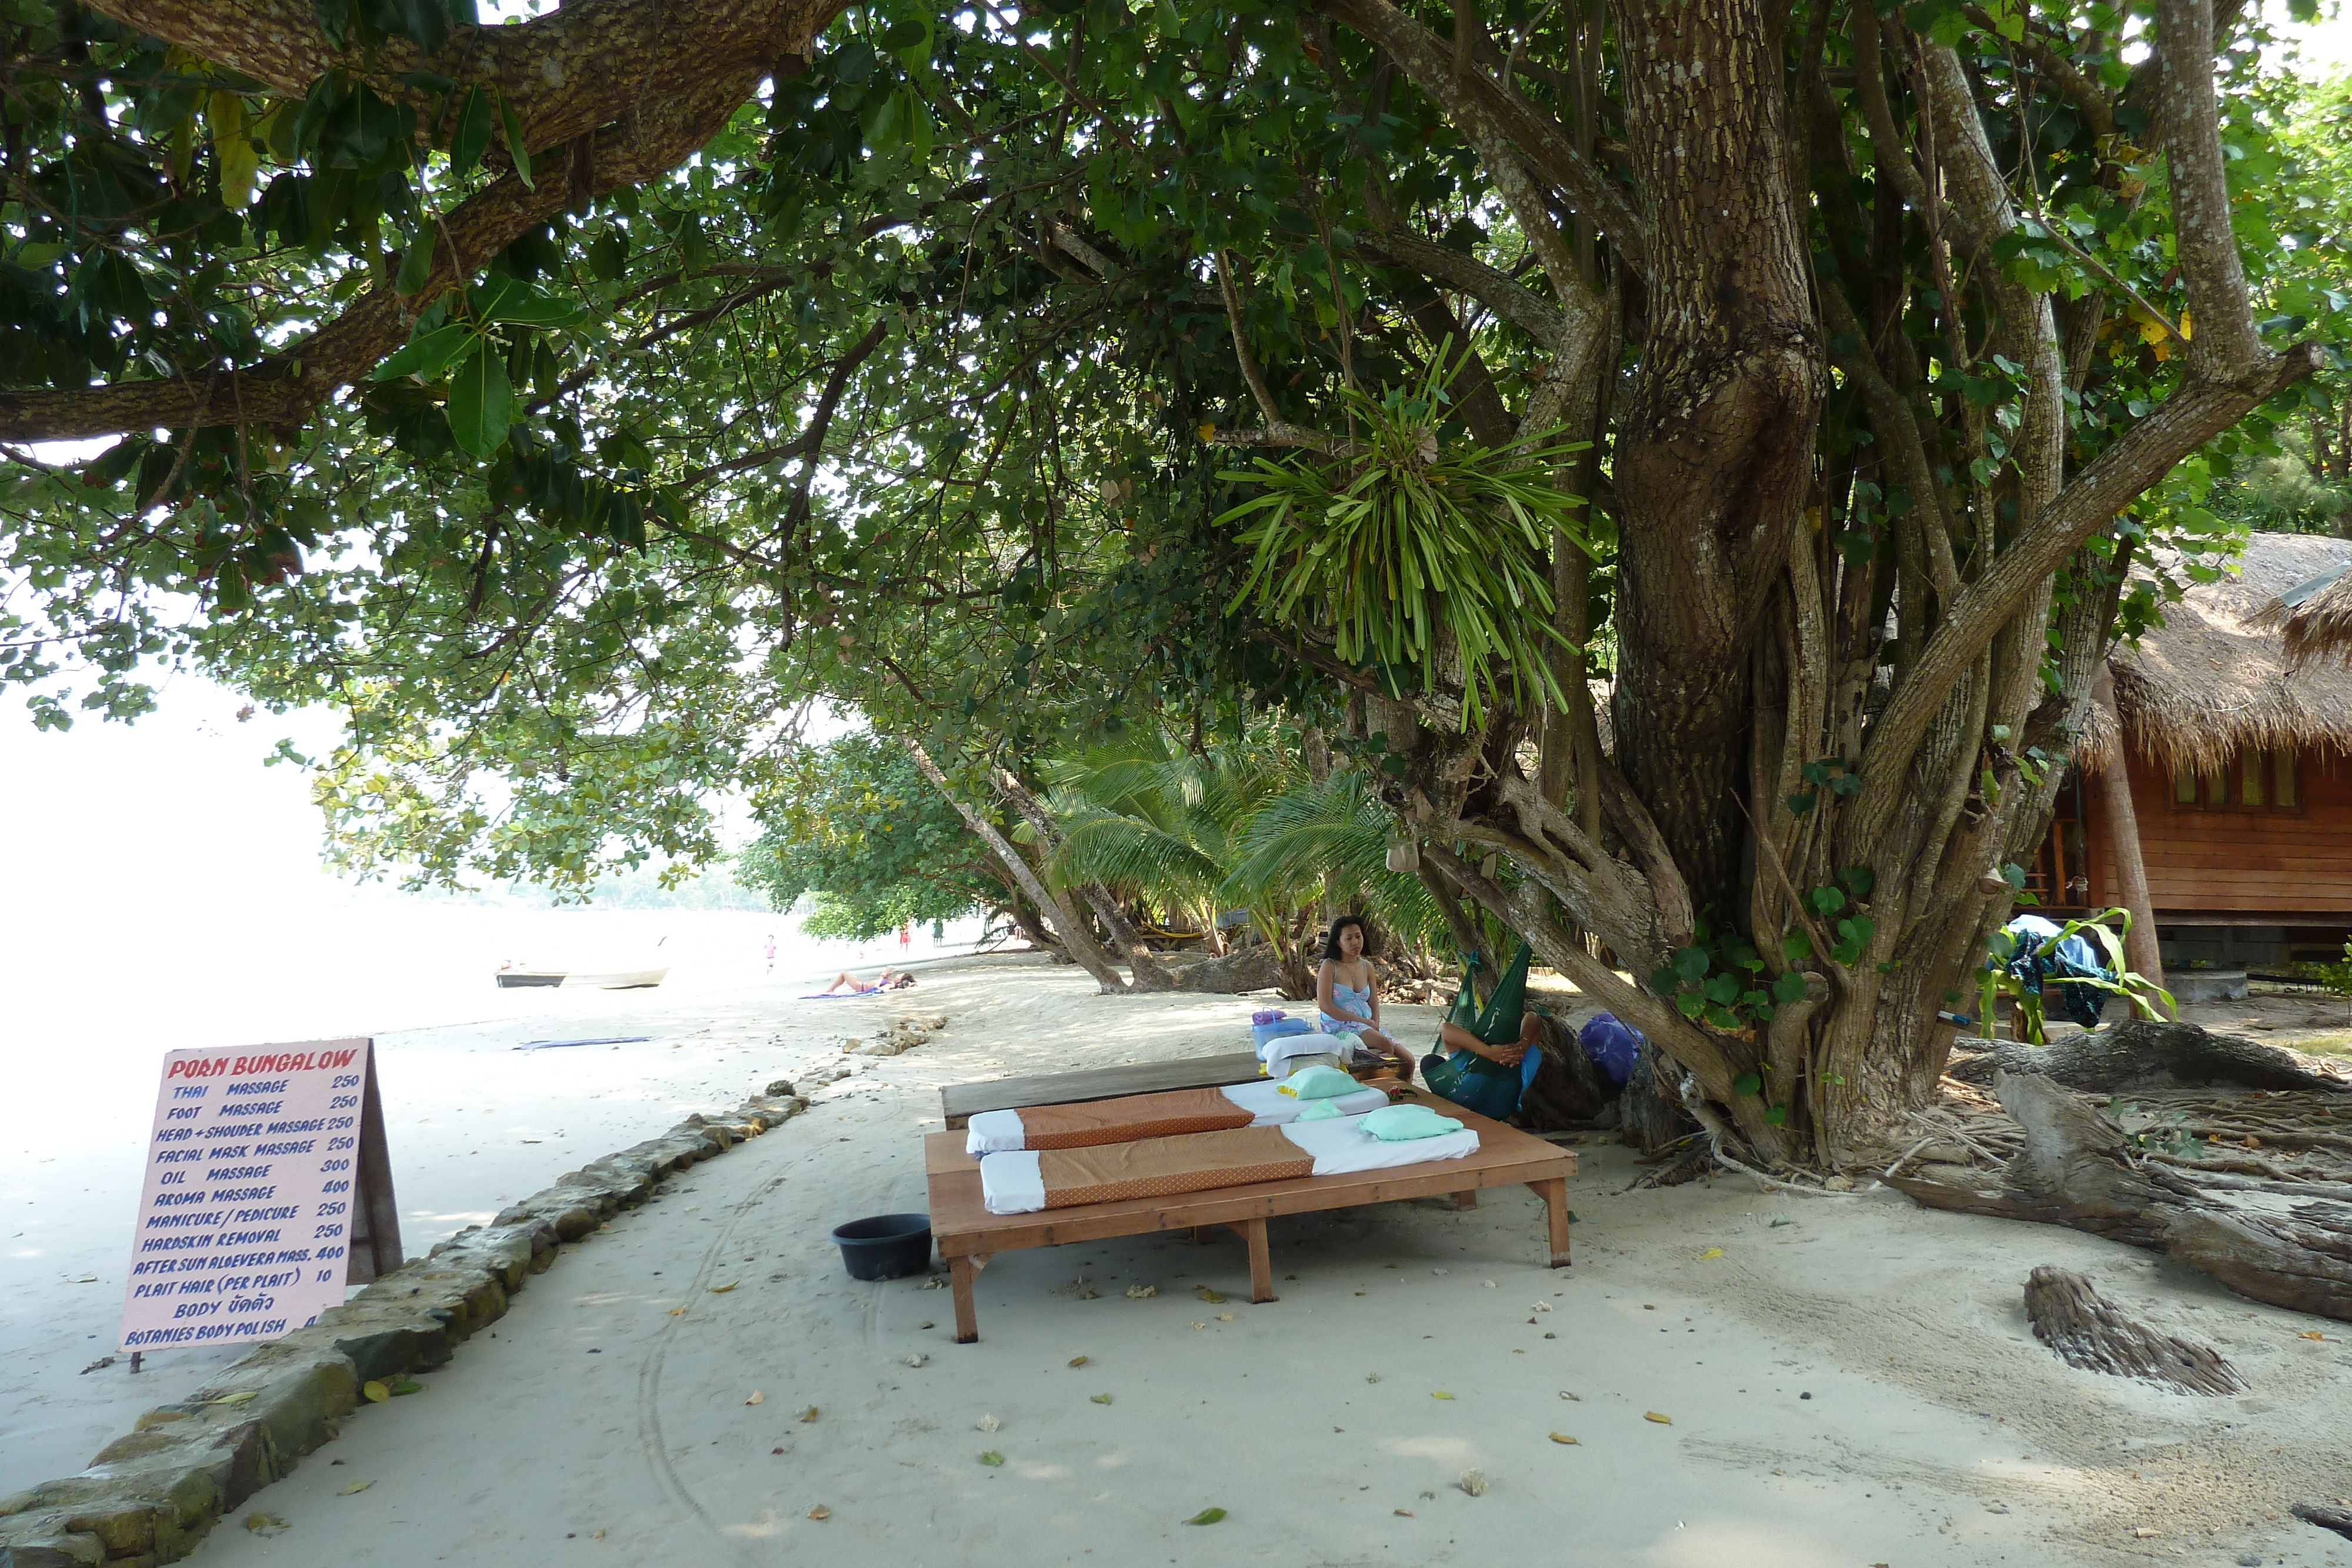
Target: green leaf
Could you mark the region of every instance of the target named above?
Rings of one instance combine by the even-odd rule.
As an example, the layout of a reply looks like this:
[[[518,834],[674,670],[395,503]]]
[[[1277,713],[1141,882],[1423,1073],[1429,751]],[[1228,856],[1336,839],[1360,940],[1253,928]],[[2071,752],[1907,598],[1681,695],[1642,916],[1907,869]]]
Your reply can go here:
[[[449,18],[445,0],[399,0],[399,30],[416,45],[420,51],[428,57],[436,54],[447,40],[449,30]]]
[[[486,458],[504,442],[513,413],[513,397],[503,353],[487,340],[450,375],[446,412],[454,438],[461,448],[477,458]]]
[[[1782,936],[1782,949],[1785,962],[1793,964],[1814,956],[1815,949],[1810,936],[1801,929],[1792,929]]]
[[[1869,865],[1857,864],[1847,868],[1839,874],[1839,880],[1857,901],[1869,899],[1874,886],[1874,873]]]
[[[1187,1524],[1203,1526],[1212,1525],[1224,1520],[1227,1516],[1226,1511],[1220,1507],[1210,1507],[1182,1522]]]
[[[252,203],[260,156],[252,142],[251,124],[244,99],[234,92],[214,91],[205,98],[205,117],[217,161],[221,202],[232,211],[242,211]]]
[[[1802,999],[1807,993],[1808,985],[1804,972],[1791,968],[1777,977],[1771,988],[1773,998],[1781,1005],[1791,1005]]]
[[[479,86],[469,89],[451,138],[449,155],[453,174],[462,178],[478,165],[493,132],[494,114],[489,97]]]
[[[414,239],[403,254],[394,286],[396,294],[412,298],[421,291],[430,280],[436,236],[429,228]]]
[[[503,95],[493,89],[499,124],[504,141],[512,159],[517,176],[527,190],[535,190],[530,158],[525,143],[519,118]]]
[[[586,313],[574,305],[544,297],[520,280],[502,274],[490,276],[473,294],[473,308],[480,320],[546,327],[569,327],[584,319]]]
[[[1785,1103],[1769,1107],[1765,1113],[1764,1119],[1768,1124],[1775,1126],[1785,1125],[1789,1118],[1789,1108]]]
[[[1744,1097],[1760,1095],[1762,1085],[1761,1075],[1753,1071],[1740,1075],[1734,1081],[1733,1089],[1734,1094]]]
[[[1708,978],[1702,987],[1703,993],[1713,1002],[1728,1005],[1736,1001],[1743,989],[1737,975],[1719,973]]]
[[[1807,895],[1807,901],[1816,912],[1823,915],[1832,915],[1845,907],[1846,900],[1843,892],[1832,886],[1824,885],[1812,888]]]
[[[1705,949],[1696,946],[1684,946],[1672,955],[1671,965],[1677,976],[1685,980],[1696,981],[1706,976],[1711,962]]]
[[[1675,998],[1679,1010],[1687,1018],[1696,1019],[1706,1006],[1701,993],[1695,990],[1685,990],[1677,994]]]
[[[1794,792],[1786,797],[1786,802],[1792,814],[1801,816],[1810,811],[1816,803],[1817,796],[1811,792]]]
[[[427,384],[439,379],[448,365],[479,340],[474,329],[467,323],[455,323],[439,328],[409,342],[378,365],[370,378],[380,382],[410,375]]]

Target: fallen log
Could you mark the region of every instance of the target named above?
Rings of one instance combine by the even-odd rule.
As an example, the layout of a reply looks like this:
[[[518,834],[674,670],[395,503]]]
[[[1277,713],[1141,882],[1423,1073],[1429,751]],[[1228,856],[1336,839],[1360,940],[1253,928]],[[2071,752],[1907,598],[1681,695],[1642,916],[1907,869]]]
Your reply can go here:
[[[2156,1332],[2134,1321],[2097,1291],[2084,1275],[2046,1264],[2033,1269],[2025,1290],[2025,1306],[2035,1334],[2070,1365],[2085,1370],[2148,1380],[2185,1394],[2233,1395],[2248,1386],[2229,1362],[2211,1348]]]
[[[2263,1090],[2352,1092],[2352,1077],[2282,1048],[2182,1023],[2133,1019],[2040,1047],[2017,1042],[1971,1040],[1957,1042],[1948,1074],[1966,1082],[1987,1086],[2000,1072],[2041,1074],[2063,1087],[2078,1091],[2130,1093],[2171,1088],[2224,1086]]]
[[[2342,1320],[2352,1320],[2352,1202],[2317,1196],[2302,1202],[2295,1184],[2264,1183],[2253,1190],[2199,1181],[2188,1174],[2143,1158],[2135,1138],[2093,1103],[2038,1073],[2000,1073],[1994,1092],[2024,1133],[2022,1150],[1996,1174],[1964,1166],[1924,1164],[1885,1181],[1926,1207],[2061,1225],[2166,1253],[2254,1300]]]

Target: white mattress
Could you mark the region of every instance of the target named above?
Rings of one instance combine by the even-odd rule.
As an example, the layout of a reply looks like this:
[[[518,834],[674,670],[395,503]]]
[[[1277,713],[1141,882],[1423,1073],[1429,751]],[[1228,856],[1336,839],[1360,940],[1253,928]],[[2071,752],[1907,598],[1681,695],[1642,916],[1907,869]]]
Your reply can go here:
[[[1277,1081],[1261,1080],[1224,1087],[1220,1091],[1239,1108],[1250,1112],[1254,1126],[1291,1123],[1310,1102],[1281,1093]],[[974,1155],[1025,1149],[1025,1133],[1019,1110],[996,1110],[974,1113],[968,1122],[967,1152]],[[1332,1097],[1343,1115],[1361,1114],[1387,1103],[1387,1095],[1379,1089],[1366,1088]]]
[[[1314,1159],[1313,1176],[1352,1174],[1465,1157],[1479,1148],[1478,1134],[1468,1128],[1430,1138],[1391,1142],[1380,1140],[1363,1129],[1361,1114],[1282,1125],[1283,1135]],[[980,1161],[985,1207],[992,1214],[1019,1214],[1041,1210],[1046,1206],[1038,1153],[1010,1151],[990,1154]]]

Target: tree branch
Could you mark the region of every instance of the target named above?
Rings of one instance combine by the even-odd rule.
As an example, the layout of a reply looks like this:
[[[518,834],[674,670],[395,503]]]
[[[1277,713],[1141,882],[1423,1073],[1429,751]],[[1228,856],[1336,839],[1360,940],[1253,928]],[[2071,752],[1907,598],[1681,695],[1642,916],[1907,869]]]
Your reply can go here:
[[[2237,378],[2253,370],[2265,355],[2251,315],[2242,260],[2230,220],[2230,198],[2212,87],[2214,22],[2210,0],[2161,0],[2156,49],[2163,63],[2167,93],[2168,162],[2174,212],[2174,235],[2193,318],[2189,355],[2192,374],[2217,380]]]
[[[1482,70],[1471,70],[1457,78],[1452,47],[1422,24],[1386,0],[1323,0],[1318,8],[1385,49],[1418,88],[1444,109],[1458,127],[1474,135],[1480,121],[1494,136],[1516,147],[1537,172],[1561,191],[1578,213],[1593,220],[1633,272],[1646,274],[1649,248],[1647,228],[1619,190],[1578,152],[1559,122],[1512,89],[1498,85]]]

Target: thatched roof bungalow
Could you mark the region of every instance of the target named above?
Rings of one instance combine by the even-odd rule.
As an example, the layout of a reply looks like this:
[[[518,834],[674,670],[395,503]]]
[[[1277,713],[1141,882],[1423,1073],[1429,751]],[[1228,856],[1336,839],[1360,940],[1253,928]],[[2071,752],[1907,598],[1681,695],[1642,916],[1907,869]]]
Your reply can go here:
[[[2116,846],[2118,814],[2103,793],[2126,779],[2147,889],[2168,967],[2194,961],[2273,963],[2302,957],[2338,957],[2352,925],[2352,668],[2338,660],[2291,660],[2278,601],[2319,575],[2352,563],[2352,541],[2326,537],[2256,534],[2233,577],[2192,589],[2136,647],[2119,648],[2109,662],[2119,723],[2095,724],[2034,873],[2045,904],[2066,910],[2131,903]]]

